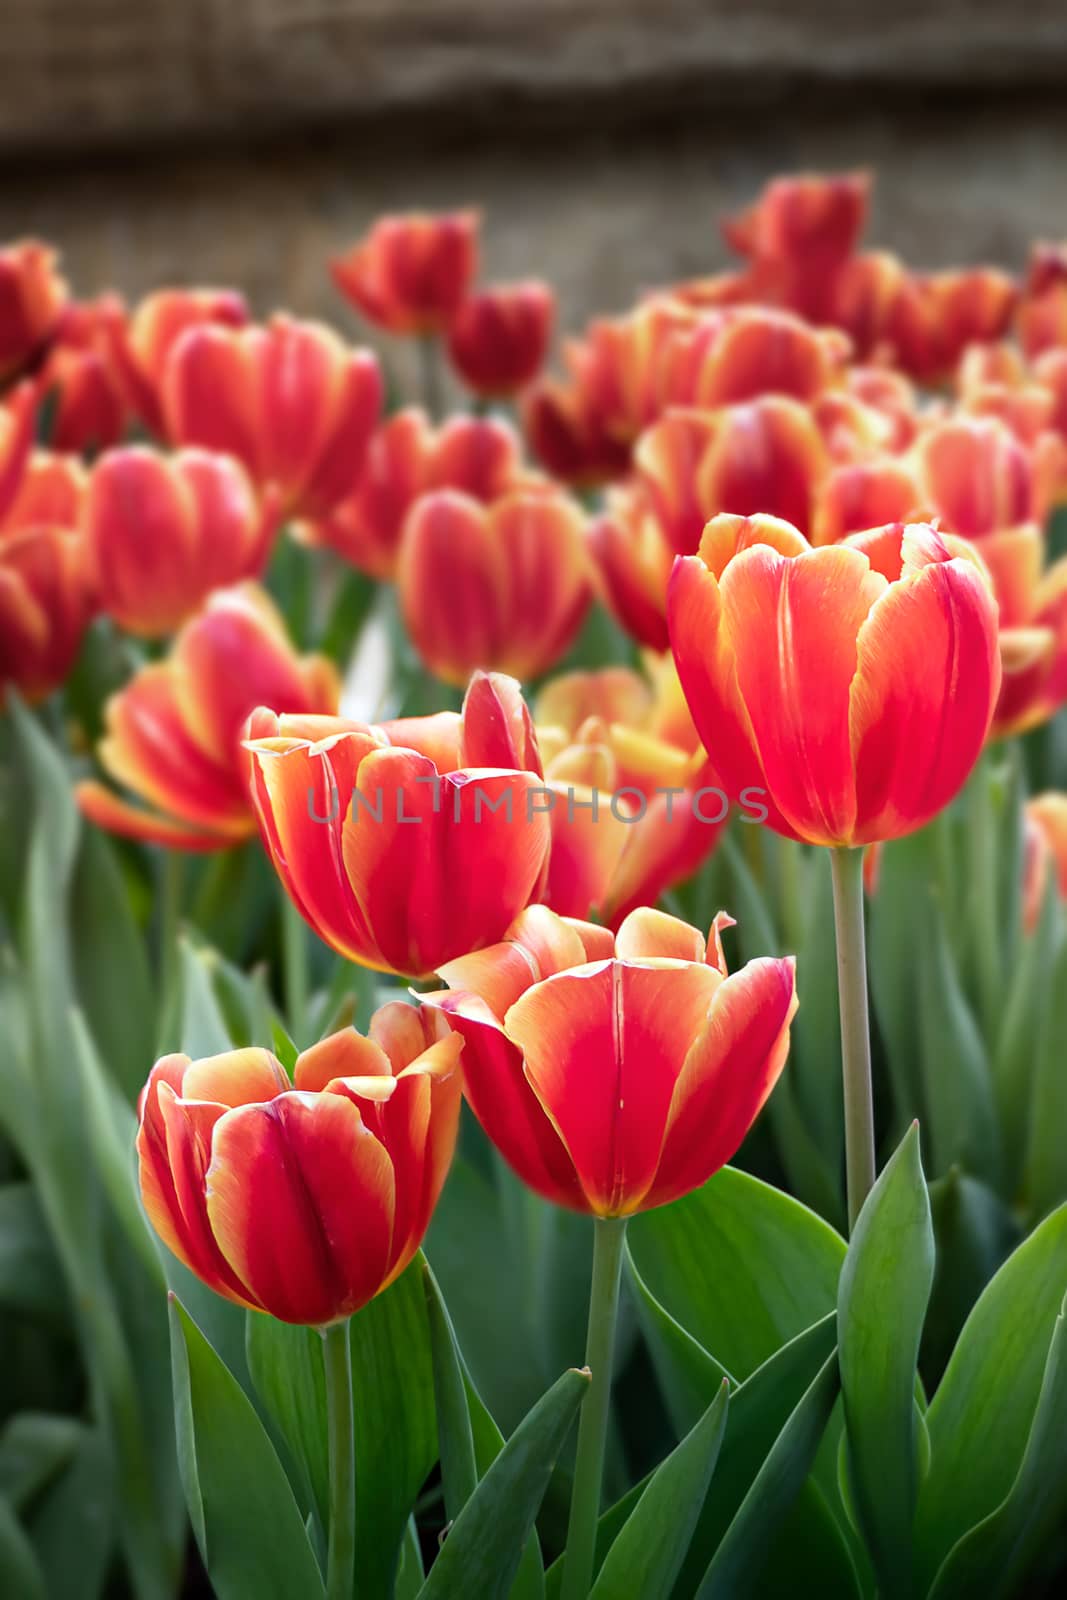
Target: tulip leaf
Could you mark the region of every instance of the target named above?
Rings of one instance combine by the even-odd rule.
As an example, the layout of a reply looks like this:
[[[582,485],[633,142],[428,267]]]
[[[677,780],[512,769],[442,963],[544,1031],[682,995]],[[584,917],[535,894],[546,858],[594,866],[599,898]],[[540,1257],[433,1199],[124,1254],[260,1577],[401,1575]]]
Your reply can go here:
[[[984,1288],[1019,1239],[1019,1226],[997,1194],[978,1180],[965,1176],[953,1167],[947,1176],[928,1186],[936,1245],[936,1262],[934,1282],[923,1334],[921,1368],[929,1384],[939,1381],[969,1313]]]
[[[253,1388],[271,1423],[276,1426],[292,1464],[292,1477],[302,1511],[312,1512],[320,1527],[327,1526],[329,1485],[325,1381],[321,1337],[315,1330],[284,1323],[257,1311],[246,1312],[245,1344],[247,1365]]]
[[[795,1200],[746,1173],[727,1166],[696,1191],[672,1205],[634,1217],[627,1232],[632,1262],[655,1299],[735,1378],[743,1381],[780,1347],[833,1310],[845,1243],[829,1225]]]
[[[38,1495],[26,1520],[48,1595],[66,1600],[98,1600],[104,1589],[107,1570],[113,1556],[117,1499],[113,1454],[102,1429],[84,1427],[76,1453],[65,1470]],[[166,1592],[173,1593],[173,1580]]]
[[[155,998],[144,938],[135,920],[112,840],[95,828],[84,828],[72,882],[70,911],[73,963],[79,1001],[101,1057],[129,1103],[135,1101],[154,1058]]]
[[[170,1298],[174,1387],[180,1467],[194,1533],[218,1600],[288,1600],[297,1595],[308,1600],[324,1594],[323,1583],[297,1504],[276,1452],[246,1395],[177,1300]]]
[[[880,846],[877,890],[871,900],[868,922],[868,966],[872,1006],[885,1048],[895,1114],[891,1127],[894,1139],[902,1137],[909,1117],[924,1114],[917,998],[916,926],[917,908],[925,908],[931,883],[937,878],[933,857],[938,828],[943,828],[945,819],[938,819],[930,827]]]
[[[1055,1325],[1036,1410],[1017,1475],[1001,1505],[959,1541],[941,1567],[931,1591],[931,1600],[964,1600],[980,1592],[991,1600],[1016,1594],[1037,1549],[1067,1513],[1067,1337],[1062,1307]]]
[[[838,1310],[840,1366],[851,1492],[878,1578],[881,1596],[911,1596],[911,1542],[919,1475],[915,1398],[918,1351],[934,1274],[934,1244],[929,1201],[920,1161],[918,1125],[914,1123],[867,1197],[856,1223],[841,1276]]]
[[[1030,1104],[1029,1136],[1025,1167],[1025,1193],[1039,1216],[1067,1195],[1067,1073],[1064,1069],[1064,1041],[1067,1037],[1067,938],[1061,942],[1051,976],[1047,1008],[1038,1039]]]
[[[181,1051],[193,1060],[229,1051],[232,1047],[232,1039],[212,983],[208,967],[211,953],[198,951],[186,938],[179,940],[181,963]]]
[[[1008,1494],[1021,1465],[1038,1404],[1047,1355],[1067,1284],[1067,1208],[1065,1204],[1046,1219],[1012,1254],[989,1283],[968,1318],[926,1416],[931,1446],[931,1463],[920,1493],[914,1536],[921,1575],[929,1585],[952,1546],[973,1527],[992,1514]]]
[[[520,1424],[489,1469],[448,1534],[420,1593],[421,1600],[453,1600],[459,1596],[478,1596],[478,1600],[506,1600],[557,1458],[571,1428],[589,1383],[589,1372],[572,1369],[563,1374]]]
[[[51,1324],[62,1324],[69,1314],[69,1298],[65,1282],[34,1186],[27,1180],[0,1185],[0,1309],[43,1320]]]
[[[23,1600],[47,1600],[45,1580],[30,1538],[17,1519],[9,1503],[0,1495],[0,1593]]]
[[[1067,971],[1067,959],[1061,950],[1059,888],[1055,875],[1051,873],[1035,928],[1023,941],[1014,967],[991,1060],[997,1119],[1004,1147],[1004,1192],[1014,1194],[1027,1150],[1028,1121],[1035,1131],[1041,1124],[1031,1118],[1037,1079],[1044,1085],[1043,1059],[1045,1022],[1062,994],[1062,985],[1056,981],[1056,964],[1059,957],[1061,974]],[[1065,1012],[1061,1008],[1057,1019],[1062,1030]],[[1062,1149],[1064,1141],[1059,1138],[1056,1149]],[[1064,1036],[1062,1031],[1056,1037],[1057,1044]],[[1054,1191],[1056,1196],[1064,1192],[1063,1187]]]
[[[72,1418],[51,1413],[25,1411],[8,1418],[0,1432],[0,1495],[18,1515],[73,1459],[86,1433],[84,1424]]]
[[[725,1378],[704,1415],[654,1472],[600,1567],[590,1600],[666,1600],[681,1568],[715,1468],[727,1420],[729,1385]]]
[[[670,1314],[654,1297],[638,1271],[627,1244],[625,1261],[639,1321],[673,1426],[679,1438],[695,1425],[710,1404],[708,1397],[729,1374]]]
[[[696,1600],[740,1600],[744,1595],[764,1596],[762,1575],[777,1529],[793,1507],[811,1471],[817,1451],[838,1394],[839,1382],[836,1354],[830,1355],[797,1405],[759,1469],[715,1553],[696,1595]]]

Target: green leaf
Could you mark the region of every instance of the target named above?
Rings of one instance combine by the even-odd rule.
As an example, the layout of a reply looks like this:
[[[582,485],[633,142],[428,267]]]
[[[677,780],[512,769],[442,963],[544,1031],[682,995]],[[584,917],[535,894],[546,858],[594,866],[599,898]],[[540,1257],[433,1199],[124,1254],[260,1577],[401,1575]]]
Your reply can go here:
[[[930,1388],[940,1379],[965,1321],[982,1291],[1019,1239],[1019,1226],[998,1196],[986,1185],[955,1170],[928,1186],[936,1246],[936,1263],[933,1287],[924,1329],[920,1367]]]
[[[43,1575],[30,1539],[19,1523],[9,1504],[0,1496],[0,1593],[23,1600],[47,1600],[47,1592]]]
[[[926,1415],[931,1445],[931,1463],[921,1489],[914,1533],[920,1574],[928,1586],[953,1544],[1003,1502],[1020,1467],[1037,1406],[1049,1347],[1067,1283],[1067,1206],[1062,1206],[1013,1252],[986,1288],[969,1317]]]
[[[18,1413],[7,1420],[0,1432],[0,1499],[5,1501],[20,1515],[28,1505],[73,1459],[85,1435],[84,1425],[73,1418],[47,1413],[25,1411]]]
[[[111,840],[96,828],[84,829],[72,883],[70,916],[74,974],[79,1001],[103,1060],[131,1105],[139,1093],[154,1059],[155,998],[143,934],[135,921]]]
[[[275,1451],[249,1400],[177,1300],[171,1297],[171,1323],[174,1391],[182,1478],[195,1536],[218,1600],[286,1600],[323,1597],[323,1584],[297,1504]]]
[[[944,841],[947,819],[940,819],[924,830],[882,846],[877,893],[872,898],[868,917],[869,971],[872,1006],[885,1051],[893,1093],[892,1137],[900,1139],[909,1117],[925,1117],[917,1004],[916,909],[927,905],[931,884],[937,878],[933,855],[938,836]]]
[[[478,1481],[473,1432],[462,1365],[450,1320],[431,1270],[427,1264],[424,1274],[429,1319],[437,1428],[445,1509],[449,1521],[454,1521],[475,1490]]]
[[[714,1471],[727,1419],[729,1382],[724,1378],[717,1394],[698,1423],[655,1471],[610,1549],[593,1586],[592,1600],[667,1600],[683,1562]]]
[[[624,1258],[639,1321],[675,1432],[680,1438],[697,1423],[706,1410],[723,1378],[730,1375],[670,1314],[654,1297],[638,1271],[627,1244]]]
[[[837,1282],[846,1247],[839,1234],[807,1208],[745,1172],[726,1167],[701,1188],[676,1203],[635,1217],[628,1228],[629,1251],[639,1274],[656,1300],[734,1377],[742,1381],[787,1342],[835,1309]]]
[[[65,1283],[34,1187],[29,1181],[4,1184],[0,1189],[0,1308],[61,1325],[69,1314],[70,1303]]]
[[[800,1401],[766,1457],[712,1559],[697,1594],[697,1600],[741,1600],[744,1595],[762,1596],[761,1576],[778,1528],[794,1505],[808,1477],[837,1396],[839,1385],[837,1360],[832,1353]]]
[[[1067,939],[1063,939],[1053,968],[1043,1026],[1039,1034],[1030,1103],[1029,1135],[1025,1166],[1024,1190],[1035,1213],[1041,1216],[1067,1194],[1067,1073],[1064,1069],[1064,1040],[1067,1036]]]
[[[934,1246],[929,1202],[920,1160],[918,1125],[913,1124],[864,1203],[855,1227],[841,1275],[838,1308],[839,1357],[851,1485],[855,1509],[869,1547],[883,1597],[911,1596],[911,1537],[918,1487],[918,1452],[915,1417],[915,1394],[918,1351],[934,1273]]]
[[[1054,973],[1061,942],[1059,889],[1055,874],[1050,874],[1037,925],[1024,939],[1016,959],[991,1061],[996,1114],[1004,1148],[1004,1192],[1015,1194],[1026,1152],[1035,1078],[1042,1070],[1038,1065],[1046,1020],[1060,990]]]
[[[112,1559],[118,1496],[111,1451],[103,1431],[97,1428],[85,1429],[76,1455],[66,1470],[42,1493],[28,1517],[28,1530],[44,1579],[47,1594],[55,1600],[96,1600],[103,1592],[108,1566]]]
[[[575,1418],[589,1381],[589,1373],[572,1369],[562,1375],[516,1429],[470,1499],[448,1535],[420,1593],[422,1600],[457,1600],[461,1596],[477,1596],[479,1600],[503,1600],[508,1594],[554,1465]]]
[[[212,984],[209,968],[212,953],[197,951],[187,939],[180,939],[182,1005],[181,1014],[181,1050],[193,1060],[229,1051],[232,1046],[230,1034]]]
[[[276,1426],[292,1464],[297,1497],[305,1514],[312,1511],[320,1527],[326,1528],[328,1516],[329,1478],[325,1383],[321,1336],[313,1329],[282,1323],[259,1312],[246,1312],[246,1360],[253,1387],[271,1422]]]

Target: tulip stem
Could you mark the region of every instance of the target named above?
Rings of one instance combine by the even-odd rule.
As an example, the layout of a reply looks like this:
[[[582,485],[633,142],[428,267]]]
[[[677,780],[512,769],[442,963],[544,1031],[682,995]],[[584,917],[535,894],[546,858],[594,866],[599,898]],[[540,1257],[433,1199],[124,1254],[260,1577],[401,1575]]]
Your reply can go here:
[[[864,921],[863,849],[840,847],[831,850],[842,1054],[848,1211],[850,1231],[876,1178],[872,1081]]]
[[[423,404],[432,421],[440,420],[444,410],[443,379],[441,356],[441,341],[436,334],[424,334],[418,339]]]
[[[322,1330],[326,1392],[329,1469],[329,1515],[326,1600],[351,1600],[354,1579],[356,1491],[353,1396],[349,1334],[349,1323],[346,1319]]]
[[[161,1053],[175,1046],[171,1035],[177,1023],[181,978],[179,941],[186,863],[183,851],[165,848],[162,854],[159,911],[159,1034],[157,1045]]]
[[[307,928],[301,915],[288,896],[283,895],[282,932],[286,1012],[292,1041],[302,1049],[308,1041],[305,1037],[309,996]]]
[[[560,1600],[587,1600],[594,1573],[596,1538],[602,1488],[605,1449],[609,1412],[621,1268],[627,1218],[594,1218],[593,1267],[585,1361],[591,1373],[590,1386],[582,1406]]]

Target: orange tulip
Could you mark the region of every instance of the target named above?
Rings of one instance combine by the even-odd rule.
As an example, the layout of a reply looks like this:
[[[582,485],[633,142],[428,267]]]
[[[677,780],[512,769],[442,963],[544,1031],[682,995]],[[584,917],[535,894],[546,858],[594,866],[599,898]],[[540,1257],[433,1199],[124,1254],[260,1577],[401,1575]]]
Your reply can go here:
[[[916,474],[925,504],[942,518],[948,530],[973,539],[1029,521],[1036,513],[1034,476],[1030,455],[1003,423],[994,418],[956,417],[935,425],[919,437],[915,449]]]
[[[809,527],[815,498],[830,464],[827,451],[808,409],[784,396],[767,396],[746,404],[726,407],[717,412],[673,411],[641,437],[635,452],[637,474],[665,534],[676,551],[685,555],[696,549],[705,523],[721,511],[746,516],[759,512],[785,518],[804,531]]]
[[[518,726],[501,715],[501,704],[515,705],[518,686],[477,674],[467,694],[462,715],[415,719],[376,728],[339,722],[303,726],[257,711],[249,726],[253,796],[266,849],[291,899],[321,938],[348,959],[378,970],[423,977],[454,956],[498,940],[517,913],[542,892],[551,838],[544,787],[536,770],[516,768],[532,741],[523,711]]]
[[[44,525],[28,528],[0,540],[0,703],[8,686],[14,686],[22,696],[32,702],[44,698],[63,683],[73,664],[92,610],[83,539],[71,530]]]
[[[660,895],[689,876],[712,851],[729,809],[710,782],[707,764],[669,657],[660,663],[649,663],[651,681],[625,667],[566,674],[549,682],[538,696],[534,710],[546,781],[555,798],[551,812],[552,850],[545,902],[561,914],[586,918],[593,913],[614,926],[635,906],[655,903]]]
[[[1030,799],[1025,806],[1025,845],[1023,903],[1023,921],[1026,932],[1033,932],[1039,921],[1050,870],[1055,872],[1060,901],[1067,900],[1067,793],[1045,792]]]
[[[1020,733],[1050,718],[1067,699],[1067,557],[1062,557],[1044,571],[1045,542],[1036,524],[1026,524],[985,537],[976,543],[977,552],[990,575],[999,606],[1000,647],[1003,677],[991,732],[995,738]]]
[[[1010,326],[1019,290],[1012,276],[991,268],[976,268],[920,275],[908,275],[893,305],[886,332],[897,364],[911,376],[926,384],[944,381],[952,375],[965,348],[971,343],[996,341],[1004,336]]]
[[[669,646],[666,616],[666,593],[675,551],[640,490],[621,490],[609,496],[605,512],[589,525],[588,542],[597,571],[601,597],[621,627],[640,643],[660,653]]]
[[[286,516],[322,517],[350,491],[382,406],[382,383],[377,361],[367,350],[349,350],[331,330],[318,323],[297,321],[279,313],[263,327],[233,328],[205,322],[188,328],[172,345],[163,373],[162,400],[168,435],[176,442],[233,454],[243,463],[258,486],[276,491]]]
[[[76,457],[38,449],[29,456],[14,496],[0,522],[0,541],[28,528],[43,525],[72,529],[79,526],[88,483],[88,472]]]
[[[440,333],[452,320],[466,297],[477,270],[479,214],[473,210],[438,214],[416,213],[383,217],[376,222],[362,240],[330,264],[333,278],[344,297],[372,323],[398,335]]]
[[[415,647],[428,668],[448,683],[463,684],[475,669],[498,670],[522,679],[535,678],[551,668],[571,646],[591,600],[590,574],[584,544],[582,514],[568,495],[546,486],[516,489],[486,507],[464,493],[442,489],[419,499],[405,526],[397,575],[401,613]]]
[[[712,753],[719,782],[734,801],[758,790],[772,829],[822,846],[857,845],[898,837],[923,825],[955,796],[983,747],[1000,686],[996,606],[986,581],[973,563],[956,555],[929,526],[891,527],[812,551],[788,524],[720,517],[709,523],[697,555],[676,561],[667,599],[672,648],[695,725]]]
[[[82,452],[110,447],[124,438],[131,416],[130,394],[126,382],[122,351],[126,332],[126,309],[120,297],[107,293],[95,301],[71,303],[64,310],[37,378],[38,391],[50,408],[49,444],[59,451]]]
[[[813,328],[792,313],[767,307],[745,306],[703,316],[690,327],[677,330],[665,340],[658,364],[660,406],[711,408],[748,401],[767,394],[781,394],[809,403],[836,379],[849,354],[849,340],[836,330]]]
[[[865,405],[880,412],[889,425],[889,435],[885,442],[885,448],[895,451],[903,451],[911,445],[919,432],[920,423],[913,384],[904,375],[884,368],[853,366],[847,374],[847,390]]]
[[[510,396],[535,378],[543,366],[551,333],[556,299],[550,287],[537,279],[519,283],[495,286],[469,296],[459,308],[448,330],[448,352],[454,368],[466,384],[476,393],[491,399]]]
[[[322,657],[295,655],[280,616],[264,594],[250,585],[214,594],[202,611],[180,631],[166,660],[145,666],[107,702],[99,759],[109,775],[146,803],[147,808],[132,804],[94,780],[79,785],[80,809],[95,823],[124,836],[195,851],[224,848],[253,835],[257,829],[248,790],[248,763],[242,752],[241,737],[251,710],[267,702],[295,714],[336,712],[340,687],[334,667]]]
[[[265,1049],[246,1048],[195,1061],[173,1054],[156,1062],[142,1097],[137,1145],[141,1193],[147,1216],[169,1250],[218,1295],[286,1322],[321,1327],[354,1314],[398,1277],[417,1252],[445,1180],[454,1150],[460,1104],[459,1041],[431,1015],[394,1001],[374,1013],[367,1037],[350,1028],[326,1037],[296,1058],[292,1082],[275,1056]]]
[[[140,301],[128,320],[123,348],[123,356],[127,387],[139,416],[153,433],[161,435],[165,432],[161,403],[161,388],[168,357],[175,344],[188,329],[206,324],[235,328],[243,327],[250,319],[243,295],[231,290],[173,288],[156,291]]]
[[[1038,243],[1034,245],[1017,312],[1016,324],[1021,344],[1028,357],[1035,358],[1049,350],[1067,347],[1067,244]]]
[[[381,581],[395,578],[402,532],[407,517],[420,495],[435,489],[454,488],[488,504],[525,480],[518,439],[512,427],[498,419],[457,416],[450,419],[435,433],[423,411],[413,407],[396,412],[384,422],[373,436],[353,490],[326,518],[305,528],[308,542],[329,546],[358,568]]]
[[[68,286],[57,270],[57,252],[37,240],[23,240],[0,249],[0,380],[20,370],[39,354],[55,331],[68,297]]]
[[[892,523],[909,521],[915,517],[922,497],[914,474],[904,462],[893,458],[880,458],[835,466],[822,484],[812,519],[812,544],[819,545],[836,543],[849,534]]]
[[[267,558],[276,527],[275,507],[259,503],[245,470],[235,460],[200,449],[181,450],[170,458],[140,445],[109,452],[95,464],[85,498],[84,525],[102,608],[129,631],[151,637],[167,634],[195,612],[211,591],[259,574]]]
[[[616,934],[534,907],[518,918],[500,945],[448,963],[441,972],[451,991],[422,997],[423,1005],[442,1012],[462,1039],[465,1092],[473,1111],[498,1149],[530,1188],[559,1204],[602,1217],[625,1216],[670,1202],[702,1184],[734,1154],[768,1096],[785,1062],[796,1001],[793,959],[761,959],[728,976],[717,932],[730,918],[717,917],[709,950],[697,929],[647,907],[630,914]]]

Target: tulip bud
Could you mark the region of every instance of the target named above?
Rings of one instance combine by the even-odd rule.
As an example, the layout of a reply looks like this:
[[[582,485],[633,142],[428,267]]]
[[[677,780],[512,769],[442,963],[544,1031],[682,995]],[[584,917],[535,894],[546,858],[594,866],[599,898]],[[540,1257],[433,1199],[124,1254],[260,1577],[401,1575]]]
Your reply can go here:
[[[47,525],[31,527],[0,540],[0,702],[9,685],[31,702],[43,699],[64,682],[75,660],[92,608],[83,540],[76,532]]]
[[[511,285],[496,286],[469,296],[459,309],[449,328],[448,350],[453,366],[471,390],[490,399],[510,396],[536,378],[544,362],[551,332],[555,301],[549,286],[535,280]]]
[[[398,335],[440,333],[457,314],[477,270],[479,215],[475,210],[436,215],[421,213],[381,217],[362,240],[330,264],[334,281],[346,299],[372,323]]]
[[[25,240],[0,248],[0,380],[18,371],[39,354],[55,331],[68,297],[68,287],[57,268],[57,252],[37,240]]]

